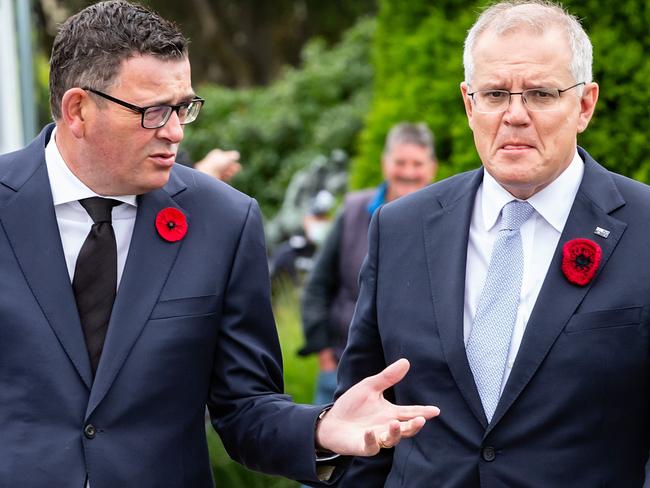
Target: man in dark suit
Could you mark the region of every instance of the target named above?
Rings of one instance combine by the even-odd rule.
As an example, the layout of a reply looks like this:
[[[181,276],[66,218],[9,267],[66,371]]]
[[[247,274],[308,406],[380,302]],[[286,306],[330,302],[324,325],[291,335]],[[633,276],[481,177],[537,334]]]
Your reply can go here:
[[[255,201],[217,180],[173,163],[186,124],[195,120],[203,102],[192,90],[186,40],[173,24],[143,8],[120,0],[94,4],[64,22],[54,44],[51,61],[51,107],[55,120],[26,148],[0,158],[0,486],[21,488],[208,487],[213,485],[205,437],[204,412],[207,403],[215,427],[231,456],[254,469],[316,483],[328,473],[317,473],[317,450],[349,455],[377,453],[379,447],[416,433],[438,410],[434,407],[395,407],[380,394],[405,374],[409,364],[404,360],[362,383],[330,409],[294,404],[284,395],[280,351],[270,306],[268,274],[260,214]],[[328,468],[326,459],[318,467]]]
[[[392,391],[396,403],[439,404],[443,414],[415,437],[370,459],[355,459],[339,486],[478,487],[641,487],[650,443],[650,248],[650,188],[606,170],[577,145],[577,134],[585,130],[592,116],[600,90],[591,78],[591,43],[576,18],[547,2],[501,2],[484,11],[468,34],[464,54],[465,80],[460,87],[482,168],[448,179],[379,209],[371,222],[369,253],[361,273],[361,290],[339,376],[341,391],[399,357],[409,358],[414,371]]]

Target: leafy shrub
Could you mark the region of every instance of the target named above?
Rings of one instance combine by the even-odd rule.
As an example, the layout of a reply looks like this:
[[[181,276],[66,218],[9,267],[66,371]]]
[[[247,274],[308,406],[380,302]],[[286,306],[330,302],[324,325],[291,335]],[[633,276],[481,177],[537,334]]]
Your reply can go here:
[[[465,35],[486,1],[440,1],[416,0],[407,3],[397,0],[381,0],[372,54],[375,71],[374,95],[371,109],[360,137],[359,151],[351,166],[351,187],[358,188],[372,186],[382,179],[378,163],[387,129],[396,122],[406,120],[427,122],[435,134],[437,151],[440,162],[439,178],[476,167],[480,164],[464,112],[459,86],[464,77],[462,66],[462,48]],[[650,73],[650,62],[646,54],[650,49],[648,31],[650,8],[645,0],[624,0],[604,4],[595,0],[585,1],[569,0],[564,5],[581,19],[594,45],[594,78],[601,86],[600,100],[589,129],[579,137],[579,142],[599,161],[611,169],[650,183],[650,115],[646,82]]]
[[[650,49],[650,39],[648,28],[650,24],[650,6],[646,0],[622,0],[607,3],[605,8],[601,1],[566,1],[566,6],[581,19],[592,41],[594,49],[594,80],[600,84],[600,98],[590,127],[579,137],[579,143],[585,147],[594,158],[612,170],[650,184],[650,111],[648,101],[650,94],[647,84],[650,74],[650,59],[647,54]]]
[[[215,146],[227,149],[237,149],[241,153],[244,169],[232,182],[237,188],[257,198],[265,215],[273,215],[281,204],[285,189],[292,175],[320,155],[328,155],[335,149],[351,150],[369,106],[372,71],[369,61],[370,43],[374,29],[374,20],[362,19],[345,35],[339,44],[329,50],[321,40],[309,41],[302,53],[302,67],[298,69],[288,68],[280,79],[268,87],[234,90],[212,85],[203,85],[197,91],[207,100],[197,124],[187,128],[184,146],[196,161]]]

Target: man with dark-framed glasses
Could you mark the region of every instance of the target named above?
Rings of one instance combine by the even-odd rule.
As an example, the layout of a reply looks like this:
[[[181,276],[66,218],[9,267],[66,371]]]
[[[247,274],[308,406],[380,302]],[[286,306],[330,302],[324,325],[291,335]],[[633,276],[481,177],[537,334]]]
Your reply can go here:
[[[157,105],[142,107],[121,100],[100,91],[85,86],[83,89],[128,109],[141,115],[141,127],[147,129],[156,129],[164,126],[175,111],[181,125],[189,124],[197,118],[205,99],[199,97],[195,97],[188,101],[175,105]]]
[[[645,185],[605,170],[576,142],[591,121],[600,89],[592,79],[592,45],[578,20],[556,4],[541,0],[497,2],[485,9],[467,35],[464,53],[465,79],[459,87],[482,168],[447,179],[376,211],[369,232],[369,252],[361,276],[361,290],[346,349],[339,365],[340,392],[399,357],[409,357],[413,370],[407,379],[392,389],[396,403],[436,403],[443,413],[417,436],[370,459],[356,458],[338,486],[482,488],[529,487],[642,487],[650,442],[650,393],[650,189]]]
[[[335,481],[350,458],[333,455],[370,455],[420,431],[426,420],[439,414],[436,407],[396,406],[386,401],[381,393],[405,376],[409,364],[404,359],[364,382],[330,408],[295,404],[284,394],[280,351],[269,299],[269,281],[260,212],[255,201],[213,178],[174,163],[185,125],[195,120],[204,101],[192,89],[187,42],[175,25],[140,6],[119,0],[93,4],[65,21],[55,39],[50,65],[50,102],[54,119],[28,147],[0,158],[0,486],[28,488],[211,487],[213,483],[205,436],[204,413],[207,403],[213,423],[230,455],[251,468],[315,484]]]

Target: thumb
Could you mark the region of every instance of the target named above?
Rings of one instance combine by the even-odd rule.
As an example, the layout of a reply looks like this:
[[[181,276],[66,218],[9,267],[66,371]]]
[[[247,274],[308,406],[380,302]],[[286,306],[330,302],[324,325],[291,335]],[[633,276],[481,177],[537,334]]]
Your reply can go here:
[[[230,151],[225,151],[223,152],[223,156],[224,156],[231,160],[239,160],[240,156],[240,155],[239,151],[235,150],[228,150]]]
[[[404,378],[410,368],[410,364],[408,360],[404,358],[402,358],[387,366],[384,370],[377,374],[366,379],[369,387],[376,392],[382,392],[396,384]]]

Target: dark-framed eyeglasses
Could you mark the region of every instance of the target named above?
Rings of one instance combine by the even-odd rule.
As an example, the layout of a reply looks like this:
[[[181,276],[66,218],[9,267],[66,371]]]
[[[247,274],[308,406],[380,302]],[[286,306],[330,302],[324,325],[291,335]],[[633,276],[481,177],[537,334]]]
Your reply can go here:
[[[197,117],[205,100],[199,97],[177,105],[165,105],[165,104],[142,107],[121,100],[102,92],[85,86],[83,89],[128,109],[141,115],[141,126],[146,129],[156,129],[164,126],[170,118],[172,112],[176,112],[181,125],[189,124],[194,121]]]
[[[484,90],[479,90],[468,94],[472,99],[477,111],[483,113],[498,113],[506,111],[509,107],[512,95],[520,95],[527,108],[532,111],[551,111],[558,108],[561,94],[567,91],[582,85],[586,85],[586,82],[579,82],[565,89],[545,88],[538,88],[528,89],[521,92],[510,92],[506,90],[496,90],[492,89]]]

